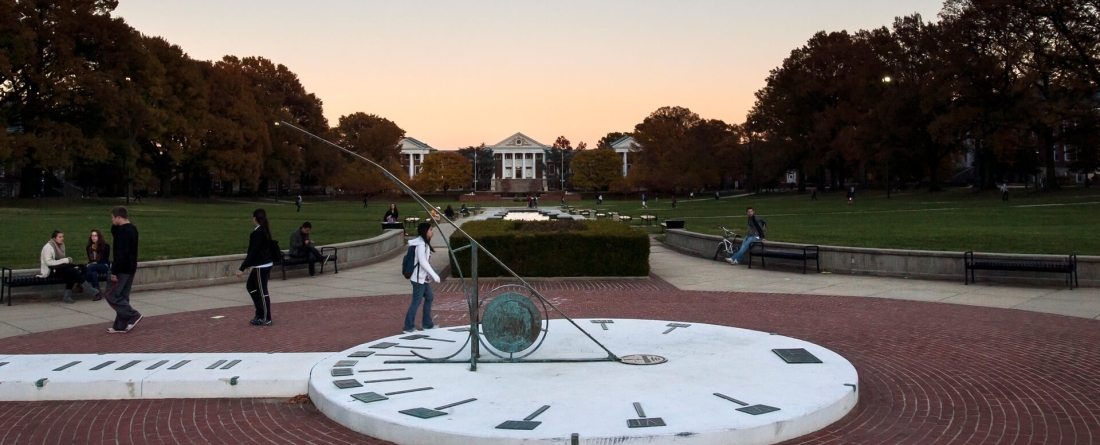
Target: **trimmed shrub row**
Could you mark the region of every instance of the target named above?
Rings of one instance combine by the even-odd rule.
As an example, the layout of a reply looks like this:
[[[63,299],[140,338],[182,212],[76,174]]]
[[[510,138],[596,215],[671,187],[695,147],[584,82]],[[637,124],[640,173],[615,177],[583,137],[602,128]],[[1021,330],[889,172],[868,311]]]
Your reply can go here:
[[[465,223],[461,228],[521,277],[589,277],[648,276],[649,239],[647,234],[613,221],[556,221],[534,222],[492,220]],[[479,253],[479,277],[508,276],[503,269],[483,253]],[[451,259],[452,275],[456,277],[459,266],[467,277],[470,273],[470,251],[458,252],[458,265]],[[451,245],[455,248],[469,245],[469,240],[456,231],[450,238]]]

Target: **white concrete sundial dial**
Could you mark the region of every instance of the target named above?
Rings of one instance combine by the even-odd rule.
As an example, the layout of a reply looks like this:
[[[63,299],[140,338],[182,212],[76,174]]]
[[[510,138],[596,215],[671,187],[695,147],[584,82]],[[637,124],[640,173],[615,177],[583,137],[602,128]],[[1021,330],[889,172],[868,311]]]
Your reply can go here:
[[[775,443],[813,432],[843,417],[857,403],[857,372],[847,360],[826,348],[797,339],[756,331],[706,324],[634,319],[542,320],[535,327],[541,334],[532,341],[518,340],[523,335],[492,339],[499,345],[541,345],[521,361],[481,360],[476,372],[469,371],[469,327],[440,328],[385,338],[348,349],[321,362],[312,370],[308,393],[319,410],[350,429],[397,444],[453,444],[570,443],[575,433],[577,443],[658,443]],[[482,357],[509,356],[485,338],[493,304],[490,300],[482,326]],[[517,292],[501,292],[501,304],[531,307],[518,301]],[[465,343],[449,363],[425,363],[417,357],[448,357]],[[789,363],[773,350],[795,350],[786,360],[815,360],[821,363]],[[593,339],[618,355],[618,361],[607,361],[607,353]],[[509,320],[519,326],[531,320]]]

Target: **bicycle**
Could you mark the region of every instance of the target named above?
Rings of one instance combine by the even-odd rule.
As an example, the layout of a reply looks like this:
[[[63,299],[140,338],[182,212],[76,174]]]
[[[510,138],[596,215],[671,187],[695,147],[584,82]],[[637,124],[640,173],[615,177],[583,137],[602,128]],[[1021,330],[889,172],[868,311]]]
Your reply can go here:
[[[718,261],[720,257],[723,259],[731,257],[738,249],[734,248],[734,243],[740,236],[726,228],[721,226],[718,227],[724,231],[723,239],[718,244],[714,255],[713,260]]]

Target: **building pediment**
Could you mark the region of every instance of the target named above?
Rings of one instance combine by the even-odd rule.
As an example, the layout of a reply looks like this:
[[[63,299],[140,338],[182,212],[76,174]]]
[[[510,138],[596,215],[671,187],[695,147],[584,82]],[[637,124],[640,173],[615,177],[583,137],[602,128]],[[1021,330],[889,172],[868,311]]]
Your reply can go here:
[[[518,149],[543,150],[551,148],[521,133],[515,133],[515,134],[490,147],[495,151],[498,150],[513,150]]]
[[[438,151],[429,145],[411,137],[406,137],[401,140],[398,145],[399,148],[402,153],[428,153]]]
[[[642,147],[637,142],[632,136],[625,136],[611,143],[611,147],[617,152],[634,151]]]

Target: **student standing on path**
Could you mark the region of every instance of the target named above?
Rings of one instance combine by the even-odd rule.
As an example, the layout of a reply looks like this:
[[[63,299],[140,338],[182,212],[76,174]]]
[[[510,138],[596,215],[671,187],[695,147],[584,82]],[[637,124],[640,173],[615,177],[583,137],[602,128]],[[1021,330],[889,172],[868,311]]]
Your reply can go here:
[[[128,218],[128,212],[125,207],[119,206],[111,210],[113,245],[115,260],[111,268],[111,275],[110,279],[112,286],[106,298],[110,307],[116,311],[116,318],[112,327],[107,329],[107,333],[125,333],[131,331],[142,318],[142,315],[131,306],[129,298],[138,261],[138,231]]]
[[[732,265],[738,265],[742,258],[754,243],[761,241],[765,239],[765,234],[766,226],[763,221],[756,217],[753,207],[747,207],[746,210],[748,218],[748,230],[746,238],[742,242],[741,246],[738,252],[725,260]]]
[[[247,281],[246,288],[255,306],[255,316],[249,323],[258,326],[271,326],[273,323],[271,315],[270,298],[268,291],[268,283],[273,262],[270,248],[271,232],[265,209],[260,208],[253,211],[253,224],[256,226],[249,236],[249,244],[246,257],[236,273],[236,277],[241,277],[245,268],[252,267]]]
[[[408,245],[415,248],[416,266],[410,279],[413,288],[411,302],[405,317],[403,329],[403,333],[411,333],[415,328],[415,321],[417,310],[423,300],[423,311],[420,330],[434,328],[434,323],[431,317],[431,309],[434,296],[430,285],[429,278],[438,283],[440,278],[430,265],[430,255],[435,250],[431,246],[430,242],[433,235],[433,228],[431,223],[420,223],[417,229],[418,237],[410,241]]]
[[[295,204],[296,204],[297,208],[296,212],[300,212],[301,207],[302,203],[302,198],[300,194],[297,196]]]

